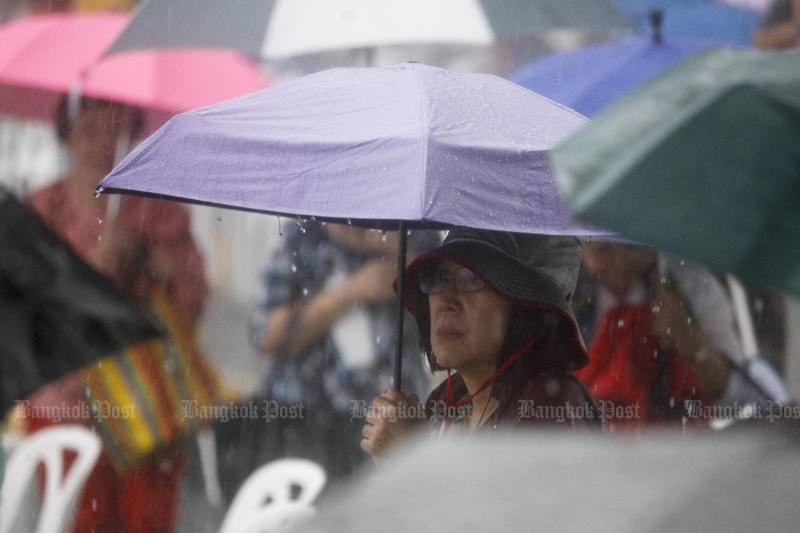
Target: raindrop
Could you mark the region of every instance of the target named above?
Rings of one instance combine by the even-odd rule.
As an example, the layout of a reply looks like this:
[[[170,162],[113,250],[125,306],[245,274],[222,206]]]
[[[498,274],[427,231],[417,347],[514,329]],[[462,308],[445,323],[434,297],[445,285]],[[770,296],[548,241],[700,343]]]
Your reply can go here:
[[[348,226],[349,225],[352,225],[352,221],[349,217],[346,222]]]
[[[666,285],[668,282],[666,277],[662,277],[660,278],[660,282],[662,285]]]
[[[303,296],[308,296],[308,289],[304,287],[302,290]]]
[[[283,236],[284,235],[282,229],[281,221],[281,217],[278,217],[278,228],[279,236]]]
[[[560,386],[557,380],[552,379],[545,382],[545,392],[549,397],[553,397],[557,395],[560,391]]]
[[[658,305],[654,305],[651,310],[653,314],[657,314],[660,312],[660,308]]]
[[[382,230],[381,235],[381,240],[384,242],[388,241],[387,240],[387,234],[386,230]]]
[[[94,194],[94,198],[97,198],[104,192],[104,188],[102,186],[98,186],[95,190]]]
[[[588,236],[587,240],[587,244],[591,244],[592,242],[592,236]]]
[[[97,220],[98,224],[102,224],[103,220],[101,217],[98,217]]]
[[[666,332],[667,335],[671,335],[671,327],[667,327]]]
[[[656,359],[658,358],[658,351],[657,349],[653,351],[653,358]]]
[[[297,268],[296,264],[292,263],[291,268],[292,272],[295,273],[297,272]]]
[[[376,336],[376,344],[380,344],[382,339],[380,335]]]
[[[102,241],[102,235],[98,235],[97,238],[98,241]]]
[[[680,260],[680,263],[679,263],[681,267],[685,266],[685,262],[684,260]]]
[[[623,319],[620,319],[618,322],[618,328],[622,328],[623,327],[625,323]]]
[[[216,219],[217,223],[221,223],[221,217],[217,217]]]
[[[675,399],[674,397],[670,397],[669,400],[669,405],[670,407],[674,407],[675,405]]]
[[[92,510],[95,511],[97,510],[97,500],[98,499],[94,498],[92,500]]]
[[[692,323],[692,319],[693,318],[689,317],[687,319],[687,324],[691,325]]]

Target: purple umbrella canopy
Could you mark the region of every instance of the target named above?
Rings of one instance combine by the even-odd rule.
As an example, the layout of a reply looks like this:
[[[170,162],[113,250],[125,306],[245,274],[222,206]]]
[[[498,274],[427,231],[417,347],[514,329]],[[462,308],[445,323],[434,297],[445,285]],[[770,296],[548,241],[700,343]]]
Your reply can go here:
[[[453,72],[415,62],[387,68],[339,68],[308,75],[240,98],[177,115],[135,149],[101,183],[97,191],[137,193],[232,208],[358,224],[378,228],[400,230],[397,293],[402,294],[406,249],[405,228],[441,228],[455,225],[507,231],[561,235],[585,235],[608,234],[573,222],[561,198],[548,162],[548,152],[587,122],[582,115],[509,81],[492,75]],[[402,335],[398,335],[394,366],[394,388],[401,390]],[[397,332],[403,331],[402,299],[398,296]]]
[[[175,116],[134,150],[102,182],[98,190],[144,194],[214,205],[284,215],[312,217],[392,229],[402,220],[410,227],[437,228],[455,225],[531,233],[591,235],[606,233],[572,222],[561,199],[546,157],[549,151],[587,122],[584,116],[497,76],[454,72],[413,62],[386,68],[336,68],[301,77],[252,94]]]

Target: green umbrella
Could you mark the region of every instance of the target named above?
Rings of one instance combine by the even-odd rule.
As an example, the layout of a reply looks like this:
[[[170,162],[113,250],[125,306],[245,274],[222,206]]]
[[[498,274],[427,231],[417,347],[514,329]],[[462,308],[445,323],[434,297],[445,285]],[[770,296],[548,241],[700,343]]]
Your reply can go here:
[[[800,294],[800,53],[746,50],[713,50],[684,61],[626,96],[597,116],[592,123],[562,143],[551,155],[560,187],[573,213],[580,219],[621,233],[625,236],[697,260],[718,271],[729,271],[753,282]]]

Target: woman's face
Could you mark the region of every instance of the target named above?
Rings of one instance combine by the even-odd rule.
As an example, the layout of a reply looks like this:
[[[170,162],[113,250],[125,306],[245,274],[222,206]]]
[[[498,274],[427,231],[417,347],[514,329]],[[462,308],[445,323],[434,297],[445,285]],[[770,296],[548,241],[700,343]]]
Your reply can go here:
[[[496,357],[504,342],[508,327],[511,311],[511,303],[488,286],[472,292],[460,292],[452,280],[452,273],[464,267],[448,260],[442,260],[438,267],[446,273],[449,281],[443,292],[429,295],[431,326],[431,345],[437,361],[441,366],[462,372],[493,370],[496,364]]]

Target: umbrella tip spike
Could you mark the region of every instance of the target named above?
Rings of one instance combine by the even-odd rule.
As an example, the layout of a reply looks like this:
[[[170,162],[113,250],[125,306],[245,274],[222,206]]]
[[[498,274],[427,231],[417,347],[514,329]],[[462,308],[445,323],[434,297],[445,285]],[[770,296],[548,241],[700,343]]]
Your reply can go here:
[[[662,9],[655,8],[650,10],[649,15],[649,21],[651,26],[652,32],[652,41],[654,44],[658,44],[662,43],[662,25],[664,13]]]

